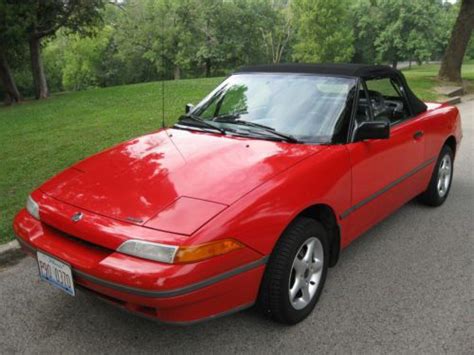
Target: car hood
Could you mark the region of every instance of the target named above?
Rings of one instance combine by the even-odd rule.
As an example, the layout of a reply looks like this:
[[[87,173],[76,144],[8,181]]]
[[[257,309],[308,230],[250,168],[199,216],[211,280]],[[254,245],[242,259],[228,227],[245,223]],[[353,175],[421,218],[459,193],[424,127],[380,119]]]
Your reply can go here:
[[[167,231],[190,234],[198,227],[244,195],[257,187],[272,177],[325,148],[325,146],[295,144],[217,135],[199,132],[174,129],[168,129],[134,139],[102,152],[82,161],[46,182],[41,188],[43,192],[56,199],[85,210],[116,219]],[[176,225],[176,217],[191,224]]]

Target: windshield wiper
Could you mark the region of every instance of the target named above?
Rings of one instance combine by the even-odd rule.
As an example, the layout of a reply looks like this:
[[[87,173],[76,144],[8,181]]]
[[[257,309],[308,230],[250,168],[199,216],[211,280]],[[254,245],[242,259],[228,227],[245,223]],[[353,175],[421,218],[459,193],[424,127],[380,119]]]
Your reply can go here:
[[[217,131],[221,133],[221,134],[225,134],[226,130],[211,123],[207,121],[196,115],[190,114],[185,114],[187,115],[183,115],[179,118],[178,123],[189,123],[189,121],[193,122],[194,123],[199,123],[200,128],[206,127]]]
[[[299,143],[299,140],[292,136],[278,131],[274,128],[269,126],[248,121],[237,119],[241,116],[238,114],[230,114],[228,115],[224,115],[213,118],[213,121],[217,122],[221,122],[241,125],[251,127],[259,128],[269,133],[279,137],[288,142],[293,143]]]

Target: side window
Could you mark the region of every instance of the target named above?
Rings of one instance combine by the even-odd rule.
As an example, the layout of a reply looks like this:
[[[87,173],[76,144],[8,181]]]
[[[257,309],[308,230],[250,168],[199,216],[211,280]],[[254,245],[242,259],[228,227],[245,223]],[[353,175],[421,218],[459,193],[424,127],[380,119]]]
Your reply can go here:
[[[404,96],[400,91],[400,85],[397,80],[387,77],[385,78],[381,78],[369,80],[366,81],[369,97],[369,102],[372,108],[374,119],[383,118],[389,119],[392,125],[397,123],[409,117],[409,110]]]

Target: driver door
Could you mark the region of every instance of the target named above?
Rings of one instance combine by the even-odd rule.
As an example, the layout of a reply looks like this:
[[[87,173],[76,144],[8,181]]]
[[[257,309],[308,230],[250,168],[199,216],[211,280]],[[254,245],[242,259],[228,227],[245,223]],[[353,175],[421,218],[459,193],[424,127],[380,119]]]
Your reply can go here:
[[[390,119],[391,123],[391,133],[389,139],[377,139],[354,142],[347,144],[352,166],[352,208],[342,214],[341,218],[348,218],[349,238],[353,239],[362,233],[418,194],[422,186],[422,178],[417,172],[423,164],[424,150],[423,121],[415,117],[411,117],[407,103],[402,94],[394,90],[388,95],[383,91],[393,85],[392,78],[384,78],[362,82],[359,98],[359,105],[357,110],[356,121],[367,120]],[[404,112],[393,113],[391,106],[384,102],[386,98],[402,103]]]

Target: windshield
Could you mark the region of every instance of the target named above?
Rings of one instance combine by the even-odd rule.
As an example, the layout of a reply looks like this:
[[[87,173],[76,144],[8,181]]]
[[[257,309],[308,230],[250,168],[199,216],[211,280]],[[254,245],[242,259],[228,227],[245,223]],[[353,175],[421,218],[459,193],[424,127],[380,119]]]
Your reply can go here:
[[[335,143],[346,139],[351,107],[350,103],[357,84],[356,78],[352,78],[297,74],[237,74],[231,76],[220,85],[200,103],[196,107],[193,111],[193,115],[224,129],[231,129],[234,133],[244,129],[246,133],[259,132],[263,127],[276,133],[294,138],[299,141],[311,143]]]

